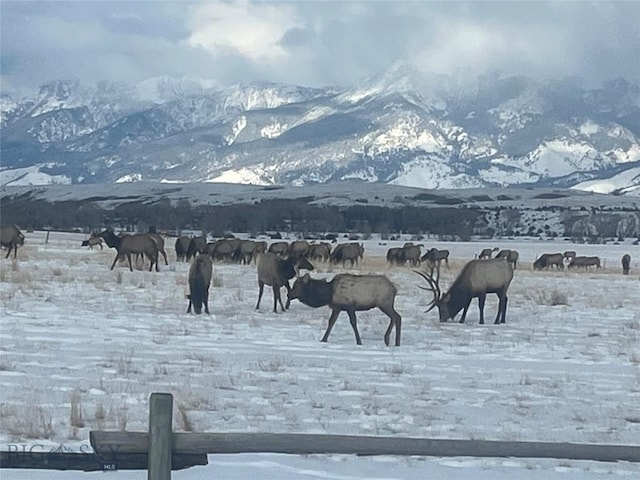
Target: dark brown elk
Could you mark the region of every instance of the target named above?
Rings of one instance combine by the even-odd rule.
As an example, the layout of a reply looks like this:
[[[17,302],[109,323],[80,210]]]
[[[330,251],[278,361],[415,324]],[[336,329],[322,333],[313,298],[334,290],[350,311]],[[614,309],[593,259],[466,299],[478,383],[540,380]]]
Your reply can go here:
[[[623,275],[628,275],[630,271],[630,267],[631,257],[629,254],[624,254],[621,260],[622,265]]]
[[[2,225],[0,228],[0,244],[4,247],[8,249],[7,255],[4,257],[8,259],[13,249],[14,255],[14,260],[17,256],[17,251],[18,247],[23,245],[25,240],[25,236],[16,225]]]
[[[270,245],[267,252],[276,254],[282,257],[286,256],[288,252],[289,248],[289,244],[285,241],[281,241],[279,242],[275,242]]]
[[[186,236],[181,236],[176,239],[175,246],[176,257],[176,261],[185,261],[187,257],[187,253],[191,239]]]
[[[287,298],[286,308],[282,303],[280,291],[283,286],[289,291],[290,289],[289,280],[297,276],[300,269],[313,270],[313,266],[306,258],[284,258],[277,254],[272,252],[267,252],[261,256],[257,266],[259,294],[255,309],[259,309],[260,302],[263,294],[264,286],[267,285],[272,287],[274,300],[273,312],[277,314],[277,306],[279,302],[282,312],[289,308],[290,302]]]
[[[519,254],[517,251],[509,249],[503,249],[496,255],[495,259],[503,259],[507,261],[511,265],[514,270],[517,268],[517,262],[519,258]]]
[[[477,297],[480,315],[480,324],[484,324],[484,307],[487,294],[494,293],[499,297],[499,307],[494,324],[505,323],[506,319],[506,311],[508,299],[507,292],[513,277],[513,270],[508,263],[501,259],[480,260],[476,259],[466,264],[446,294],[442,295],[438,282],[439,276],[434,279],[432,275],[421,271],[415,271],[427,281],[428,286],[422,288],[433,292],[434,298],[427,312],[436,307],[439,311],[439,318],[441,322],[445,322],[449,319],[453,319],[459,311],[464,310],[459,323],[464,323],[468,309],[473,298]]]
[[[548,269],[552,267],[556,267],[557,269],[564,270],[564,265],[563,261],[564,257],[562,253],[555,253],[553,254],[542,254],[539,258],[534,261],[533,266],[534,270]]]
[[[210,314],[208,306],[209,290],[211,282],[213,269],[213,264],[211,258],[206,254],[201,254],[195,258],[190,267],[188,277],[190,293],[187,297],[189,301],[187,313],[191,313],[192,305],[195,314],[201,314],[203,305],[207,314]]]
[[[203,236],[194,237],[190,239],[189,245],[187,249],[186,256],[185,260],[188,261],[197,254],[206,253],[207,249],[207,241],[206,236],[202,235]]]
[[[497,246],[493,248],[486,248],[482,250],[478,256],[478,259],[491,259],[493,252],[497,252],[499,250]]]
[[[131,271],[133,271],[131,259],[131,254],[143,254],[150,262],[150,266],[149,270],[151,272],[155,263],[156,271],[159,271],[158,266],[158,247],[156,241],[148,234],[141,234],[122,236],[117,236],[111,230],[106,230],[98,234],[110,248],[115,248],[117,253],[110,269],[112,270],[121,255],[126,256]]]
[[[358,264],[358,260],[363,258],[364,247],[362,244],[351,242],[353,243],[340,244],[335,247],[330,257],[331,263],[336,264],[342,261],[342,266],[345,267],[346,262],[349,261],[351,267]]]
[[[88,246],[91,251],[95,245],[99,246],[101,251],[102,249],[103,251],[103,239],[100,237],[95,237],[93,236],[88,239],[83,241],[82,240],[81,246]]]
[[[357,325],[356,312],[378,308],[391,319],[384,336],[385,345],[389,346],[391,330],[395,327],[395,345],[400,347],[401,327],[401,317],[395,309],[394,305],[397,289],[385,275],[364,275],[342,274],[336,275],[331,281],[311,279],[310,274],[306,274],[302,277],[297,279],[288,295],[289,300],[298,299],[303,303],[314,308],[328,305],[331,309],[331,313],[326,331],[321,341],[326,343],[330,333],[341,311],[347,312],[358,345],[362,344]]]
[[[601,263],[599,257],[595,256],[588,257],[586,256],[574,256],[571,260],[567,268],[571,269],[581,267],[587,270],[589,266],[594,266],[598,269],[601,269]]]
[[[421,261],[429,263],[428,264],[432,274],[435,267],[439,271],[442,261],[444,261],[447,268],[449,269],[448,258],[450,254],[449,250],[439,250],[435,248],[431,248],[422,256]]]
[[[331,246],[328,242],[323,242],[318,244],[314,244],[310,246],[309,255],[309,259],[313,261],[328,261],[330,257],[331,250]]]

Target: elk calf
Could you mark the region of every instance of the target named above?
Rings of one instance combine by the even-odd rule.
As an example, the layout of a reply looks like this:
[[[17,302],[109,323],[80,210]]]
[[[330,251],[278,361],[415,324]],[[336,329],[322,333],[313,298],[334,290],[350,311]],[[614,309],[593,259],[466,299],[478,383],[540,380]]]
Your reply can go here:
[[[189,301],[187,313],[191,313],[192,305],[195,314],[201,314],[203,304],[206,313],[209,314],[208,303],[209,290],[213,271],[213,264],[209,255],[205,254],[201,254],[195,258],[189,269],[188,279],[190,288],[190,293],[187,297]]]
[[[507,291],[512,280],[514,272],[510,265],[502,259],[476,260],[468,261],[445,295],[442,295],[438,282],[439,276],[434,279],[432,275],[416,270],[415,272],[427,281],[429,287],[419,287],[433,292],[434,298],[427,312],[437,307],[439,311],[439,318],[441,322],[445,322],[449,319],[453,319],[459,311],[463,310],[460,323],[464,323],[468,309],[473,298],[477,297],[480,314],[480,324],[484,324],[484,307],[487,293],[495,293],[499,299],[499,308],[494,324],[506,323]]]
[[[378,308],[390,318],[390,323],[384,335],[385,345],[389,345],[391,331],[395,326],[395,345],[400,347],[401,325],[401,317],[394,308],[394,303],[397,289],[385,275],[363,275],[341,274],[335,276],[331,281],[311,279],[308,273],[302,277],[297,279],[288,295],[289,300],[298,299],[303,303],[314,308],[328,305],[332,310],[326,331],[321,341],[326,342],[340,312],[346,310],[358,345],[362,344],[357,327],[356,311],[363,311]]]

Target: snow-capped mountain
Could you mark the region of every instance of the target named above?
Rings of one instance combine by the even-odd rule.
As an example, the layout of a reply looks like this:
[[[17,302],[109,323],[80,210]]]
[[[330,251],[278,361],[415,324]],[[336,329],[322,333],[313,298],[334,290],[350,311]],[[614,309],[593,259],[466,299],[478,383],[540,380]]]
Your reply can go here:
[[[107,183],[137,181],[187,182],[218,181],[241,183],[302,185],[356,178],[368,181],[429,188],[455,188],[516,185],[561,186],[636,195],[640,193],[640,86],[621,79],[594,89],[584,89],[574,80],[543,81],[520,77],[485,76],[472,85],[460,85],[445,77],[427,75],[402,62],[356,89],[312,88],[266,83],[251,83],[220,90],[214,83],[198,79],[157,78],[132,86],[102,82],[94,87],[60,81],[44,86],[32,99],[1,98],[2,184],[16,185],[28,179],[33,182]],[[29,175],[9,173],[20,168]]]

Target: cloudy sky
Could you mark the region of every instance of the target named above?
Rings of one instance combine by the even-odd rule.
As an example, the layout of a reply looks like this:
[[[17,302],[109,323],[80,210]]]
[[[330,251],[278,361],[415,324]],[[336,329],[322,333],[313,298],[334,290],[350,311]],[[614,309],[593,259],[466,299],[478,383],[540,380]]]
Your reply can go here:
[[[508,2],[312,1],[280,2],[239,0],[215,2],[154,1],[0,1],[2,91],[33,88],[54,79],[78,79],[89,84],[105,79],[135,83],[159,75],[198,77],[214,80],[219,85],[255,80],[266,80],[310,86],[354,85],[400,61],[410,62],[423,71],[464,76],[492,72],[538,76],[580,76],[592,85],[617,76],[640,79],[640,2]]]

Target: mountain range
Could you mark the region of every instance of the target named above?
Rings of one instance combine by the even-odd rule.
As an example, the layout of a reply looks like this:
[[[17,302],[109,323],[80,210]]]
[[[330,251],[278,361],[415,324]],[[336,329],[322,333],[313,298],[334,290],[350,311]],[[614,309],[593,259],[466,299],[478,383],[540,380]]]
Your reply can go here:
[[[132,182],[213,182],[300,186],[329,183],[350,179],[432,189],[445,189],[517,186],[570,188],[636,196],[640,195],[640,85],[621,78],[592,88],[583,87],[577,79],[546,80],[490,75],[465,84],[446,77],[424,74],[410,65],[401,63],[355,88],[314,88],[259,82],[221,88],[210,82],[194,79],[155,78],[134,86],[103,81],[94,86],[59,80],[43,86],[32,98],[14,98],[6,93],[0,97],[1,173],[2,186],[56,183],[89,184]]]

